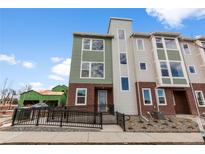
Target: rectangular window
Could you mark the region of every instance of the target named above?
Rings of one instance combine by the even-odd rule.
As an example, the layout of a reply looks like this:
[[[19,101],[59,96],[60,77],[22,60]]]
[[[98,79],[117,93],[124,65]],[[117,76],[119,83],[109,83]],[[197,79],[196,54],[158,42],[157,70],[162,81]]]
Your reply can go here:
[[[140,70],[147,70],[147,68],[146,63],[140,63]]]
[[[176,43],[175,39],[166,39],[168,38],[164,39],[165,40],[165,44],[167,49],[177,49]]]
[[[195,91],[196,96],[197,100],[199,106],[205,106],[205,102],[203,92],[201,91]]]
[[[118,30],[118,33],[119,39],[125,39],[125,34],[124,30]]]
[[[157,48],[163,48],[162,38],[156,38],[156,42]]]
[[[104,44],[103,40],[101,40],[93,39],[92,42],[92,50],[100,51],[104,50]]]
[[[160,62],[161,74],[163,77],[169,77],[169,73],[168,69],[167,64],[166,62]]]
[[[121,77],[121,89],[124,91],[128,91],[129,89],[129,84],[128,77]]]
[[[90,50],[90,44],[91,40],[89,39],[83,39],[83,49],[86,50]]]
[[[104,78],[104,64],[102,63],[91,63],[91,78]]]
[[[126,53],[120,53],[120,64],[127,64],[127,60]]]
[[[170,64],[171,72],[173,77],[184,77],[183,71],[182,68],[181,62],[170,62]]]
[[[83,41],[83,50],[98,51],[103,51],[104,49],[104,40],[98,39],[90,39],[84,38]]]
[[[188,44],[186,43],[184,44],[182,44],[183,50],[185,54],[191,54],[189,48]]]
[[[192,74],[196,74],[196,71],[194,66],[189,66],[189,72]]]
[[[82,63],[81,76],[82,77],[89,77],[90,64],[86,62],[84,63]]]
[[[150,88],[144,88],[142,89],[143,93],[143,97],[144,105],[152,105],[152,99],[151,92]]]
[[[144,41],[141,39],[137,39],[137,50],[139,51],[143,51],[144,49]]]
[[[85,88],[77,88],[76,91],[76,98],[75,105],[86,105],[87,97],[87,89]]]
[[[159,89],[155,90],[157,91],[157,96],[158,104],[161,105],[166,105],[166,98],[164,89]]]

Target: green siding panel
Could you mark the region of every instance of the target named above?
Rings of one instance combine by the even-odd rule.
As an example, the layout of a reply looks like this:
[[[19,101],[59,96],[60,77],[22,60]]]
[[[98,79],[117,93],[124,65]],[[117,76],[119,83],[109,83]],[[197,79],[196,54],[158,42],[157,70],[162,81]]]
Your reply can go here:
[[[170,60],[174,60],[181,61],[180,54],[178,50],[167,50],[168,59]]]
[[[81,83],[106,84],[112,84],[112,44],[112,40],[109,38],[105,38],[105,68],[105,79],[81,79],[80,76],[81,57],[82,43],[82,36],[74,36],[73,41],[73,47],[71,65],[70,74],[69,83]],[[98,54],[98,53],[90,51],[84,51],[85,54],[86,52],[86,56],[83,57],[83,60],[97,61],[102,62],[100,53],[97,57],[99,58],[96,58],[96,54]],[[97,37],[96,37],[97,39],[99,38]]]
[[[187,84],[187,83],[186,79],[173,79],[173,83],[176,84]]]
[[[166,60],[165,51],[163,50],[159,50],[158,48],[157,53],[159,61],[160,60]]]
[[[162,83],[165,84],[171,84],[171,82],[170,78],[162,78]]]
[[[100,51],[101,52],[97,51],[83,51],[83,55],[82,53],[83,56],[82,57],[83,61],[94,61],[103,62],[104,60],[104,52]]]

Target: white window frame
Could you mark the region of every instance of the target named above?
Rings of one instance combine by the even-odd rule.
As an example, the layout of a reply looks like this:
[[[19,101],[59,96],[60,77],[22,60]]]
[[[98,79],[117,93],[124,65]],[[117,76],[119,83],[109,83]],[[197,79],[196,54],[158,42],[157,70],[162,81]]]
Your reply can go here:
[[[100,52],[104,52],[105,50],[105,40],[103,39],[99,39],[93,38],[95,39],[91,38],[82,38],[82,51],[89,51]],[[92,44],[93,40],[102,40],[103,42],[103,50],[92,50]],[[90,41],[90,48],[88,49],[84,49],[84,39],[89,39]]]
[[[157,98],[157,101],[158,105],[162,106],[166,106],[167,104],[166,95],[165,90],[160,88],[156,88],[155,90]],[[158,90],[163,90],[163,94],[164,96],[163,95],[165,102],[165,104],[161,104],[159,103],[159,99]],[[160,97],[161,97],[161,96],[160,95]]]
[[[191,51],[188,43],[182,43],[182,49],[185,55],[191,55]],[[188,52],[187,54],[184,48],[184,45],[187,45],[188,47],[189,54]]]
[[[148,70],[147,65],[147,63],[145,62],[139,62],[139,69],[141,71],[147,71]],[[141,69],[141,65],[140,64],[143,63],[145,64],[145,68],[147,69]]]
[[[92,61],[92,62],[87,61],[83,61],[81,62],[80,73],[80,78],[83,79],[105,79],[105,63],[103,62],[96,62]],[[103,73],[103,77],[102,78],[100,77],[91,77],[91,67],[92,63],[98,63],[103,64],[104,68]],[[83,63],[89,63],[89,77],[82,77],[82,67]]]
[[[196,90],[195,92],[195,96],[199,107],[205,107],[205,103],[204,105],[200,105],[198,100],[197,97],[197,93],[202,93],[202,97],[204,104],[205,102],[203,91],[199,90]]]
[[[84,106],[87,105],[87,88],[76,88],[76,96],[75,96],[75,106]],[[85,97],[85,103],[84,104],[79,104],[77,103],[77,99],[79,96],[77,96],[78,95],[78,90],[85,90],[85,96],[82,96]],[[80,97],[82,97],[80,96]]]
[[[185,74],[186,72],[184,70],[182,61],[179,61],[169,60],[168,63],[170,70],[170,75],[172,78],[173,79],[186,79],[186,75]],[[170,63],[180,63],[181,65],[182,71],[184,76],[182,77],[176,77],[172,75],[172,72]]]
[[[120,59],[120,65],[127,65],[128,64],[127,52],[120,52],[119,55],[124,54],[126,55],[126,61],[127,63],[126,64],[121,64],[121,59]],[[121,58],[121,57],[120,57]]]
[[[166,47],[165,46],[163,37],[160,37],[156,36],[155,39],[156,49],[165,49]],[[157,38],[161,39],[161,41],[163,48],[158,48],[157,45]]]
[[[190,74],[195,74],[196,76],[197,73],[195,65],[188,65],[188,69]],[[190,71],[190,67],[193,67],[195,71],[195,73],[191,73]]]
[[[170,37],[163,37],[162,40],[163,38],[165,49],[168,50],[175,50],[173,51],[178,50],[180,53],[180,51],[177,44],[178,42],[177,43],[176,38]],[[175,49],[169,48],[167,48],[166,43],[165,39],[166,40],[167,39],[176,41],[175,42],[176,48]],[[166,52],[167,52],[167,51],[166,50]]]
[[[138,51],[145,51],[144,39],[136,39],[137,52]],[[138,44],[138,40],[141,40],[142,42],[142,48],[144,49],[140,50]]]
[[[145,106],[149,106],[153,105],[152,97],[151,88],[142,88],[143,102],[143,103]],[[144,90],[148,90],[150,95],[150,100],[151,98],[150,102],[152,103],[148,104],[145,104],[144,91]]]
[[[118,39],[121,40],[126,40],[126,36],[125,29],[117,29]],[[122,38],[124,39],[120,38],[119,32],[120,30],[124,31],[124,38]]]
[[[120,76],[120,88],[121,92],[129,92],[130,91],[130,87],[129,78],[128,76]],[[122,78],[127,78],[128,80],[128,90],[123,90],[122,85]]]

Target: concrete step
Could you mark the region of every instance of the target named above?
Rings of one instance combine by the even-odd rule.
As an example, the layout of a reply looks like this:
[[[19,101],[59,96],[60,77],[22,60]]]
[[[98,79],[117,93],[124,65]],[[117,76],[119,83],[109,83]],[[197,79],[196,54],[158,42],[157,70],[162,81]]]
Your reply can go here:
[[[103,124],[116,124],[117,123],[116,118],[116,116],[111,114],[103,114]]]

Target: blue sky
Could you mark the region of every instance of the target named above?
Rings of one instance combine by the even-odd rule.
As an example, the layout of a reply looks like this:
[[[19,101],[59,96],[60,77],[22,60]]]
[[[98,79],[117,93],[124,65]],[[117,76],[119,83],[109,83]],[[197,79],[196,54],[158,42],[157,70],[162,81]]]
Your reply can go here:
[[[205,35],[204,27],[205,23],[205,13],[204,9],[176,9],[174,10],[164,9],[88,9],[0,9],[0,86],[2,86],[4,79],[8,77],[9,81],[10,87],[16,89],[20,89],[25,84],[32,84],[34,89],[44,89],[49,88],[58,84],[63,84],[68,85],[69,71],[70,61],[72,49],[72,32],[88,32],[105,33],[107,32],[109,17],[116,17],[131,18],[134,20],[133,25],[133,30],[140,32],[165,31],[170,31],[179,32],[186,36],[192,36]]]

